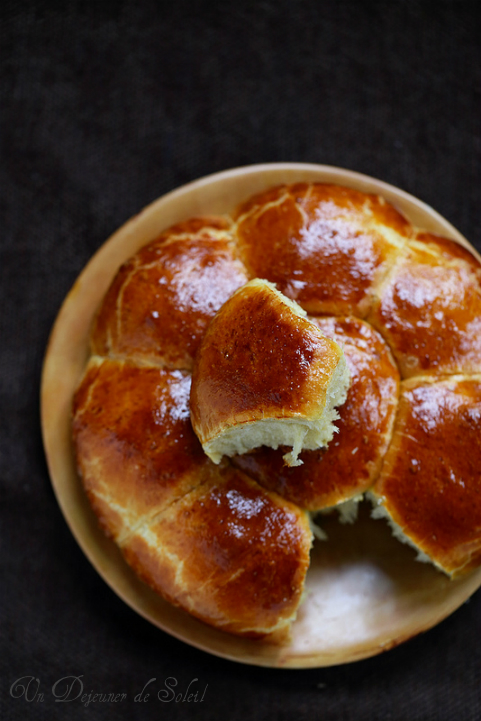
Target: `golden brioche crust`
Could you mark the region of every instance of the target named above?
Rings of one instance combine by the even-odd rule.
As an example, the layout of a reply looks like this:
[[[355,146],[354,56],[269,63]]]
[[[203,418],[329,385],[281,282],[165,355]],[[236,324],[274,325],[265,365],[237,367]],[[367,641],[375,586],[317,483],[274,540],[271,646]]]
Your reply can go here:
[[[179,371],[168,371],[156,366],[140,365],[130,361],[92,357],[74,398],[73,411],[73,436],[78,467],[87,493],[105,531],[117,541],[127,535],[136,527],[203,481],[211,465],[192,429],[189,418],[190,375]]]
[[[280,291],[297,302],[310,313],[365,316],[369,309],[374,288],[412,233],[411,225],[400,213],[378,196],[370,195],[348,188],[324,184],[297,184],[292,186],[283,186],[261,193],[240,206],[236,211],[238,246],[243,261],[251,276],[265,278],[275,283]]]
[[[419,234],[422,242],[418,240],[407,243],[405,250],[391,270],[379,290],[367,320],[384,335],[390,346],[404,378],[422,374],[481,373],[481,269],[477,261],[466,251],[451,241],[427,234]]]
[[[399,373],[388,348],[381,336],[366,323],[353,317],[325,317],[312,319],[326,336],[332,338],[343,346],[351,378],[346,402],[339,408],[339,419],[335,422],[339,431],[326,448],[313,451],[306,450],[301,453],[302,466],[289,469],[283,462],[284,449],[275,450],[264,448],[233,458],[235,463],[265,487],[275,491],[303,508],[314,511],[334,506],[359,495],[371,487],[379,474],[383,458],[390,441],[399,391]]]
[[[481,436],[479,431],[481,420],[481,376],[453,376],[440,379],[421,377],[402,382],[399,408],[391,445],[387,453],[381,474],[373,489],[373,494],[405,537],[440,568],[454,577],[479,565],[481,561]]]
[[[481,279],[481,262],[476,258],[472,254],[469,250],[458,243],[448,238],[424,231],[417,231],[414,236],[415,240],[428,246],[435,250],[448,261],[455,259],[460,259],[469,265],[480,281]]]
[[[187,494],[177,502],[172,504],[151,523],[128,538],[122,549],[129,563],[142,578],[174,604],[179,605],[197,617],[224,630],[249,637],[261,637],[287,630],[295,615],[303,593],[312,537],[307,516],[295,506],[266,491],[239,471],[227,468],[216,470],[216,477]]]
[[[115,278],[96,317],[92,333],[92,352],[101,355],[109,354],[158,362],[170,368],[191,369],[194,355],[210,320],[232,293],[247,281],[243,266],[237,258],[229,223],[223,218],[193,219],[175,226],[139,251],[136,255],[124,264]]]
[[[214,465],[203,452],[189,420],[189,395],[191,379],[188,373],[130,361],[92,357],[74,399],[73,414],[73,435],[79,471],[92,506],[105,532],[117,542],[129,563],[140,576],[166,598],[204,621],[237,634],[256,637],[287,632],[303,593],[312,536],[307,516],[297,507],[266,491],[239,471]]]

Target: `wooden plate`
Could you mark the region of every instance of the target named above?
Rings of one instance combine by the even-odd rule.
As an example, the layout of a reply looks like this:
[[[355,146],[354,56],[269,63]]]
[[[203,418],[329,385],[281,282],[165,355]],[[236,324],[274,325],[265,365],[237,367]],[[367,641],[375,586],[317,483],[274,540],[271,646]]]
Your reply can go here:
[[[481,584],[481,569],[458,581],[452,581],[430,566],[414,561],[414,551],[395,540],[384,522],[370,520],[368,508],[362,508],[358,523],[342,527],[334,517],[325,523],[330,540],[326,543],[316,542],[307,579],[307,595],[294,625],[291,642],[280,647],[232,636],[211,628],[165,602],[139,580],[126,564],[116,546],[103,535],[85,497],[75,469],[70,438],[70,410],[72,397],[88,355],[88,333],[93,314],[121,263],[172,223],[197,215],[230,212],[238,203],[254,193],[283,182],[312,181],[331,182],[382,195],[397,207],[418,227],[450,237],[472,250],[468,242],[454,227],[431,208],[403,191],[373,178],[349,171],[321,165],[284,163],[244,167],[212,175],[175,190],[151,204],[117,231],[98,251],[80,275],[64,302],[53,328],[44,363],[41,396],[42,427],[47,460],[54,490],[64,516],[80,546],[94,567],[117,594],[138,613],[166,632],[200,649],[236,661],[263,666],[297,668],[326,666],[344,663],[375,655],[435,625],[461,605]]]

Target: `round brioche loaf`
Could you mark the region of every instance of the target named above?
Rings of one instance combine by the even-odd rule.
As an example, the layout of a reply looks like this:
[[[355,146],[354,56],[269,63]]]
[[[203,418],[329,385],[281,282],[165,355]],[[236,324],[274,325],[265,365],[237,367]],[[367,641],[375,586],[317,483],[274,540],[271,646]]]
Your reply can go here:
[[[271,189],[246,201],[228,217],[192,218],[165,231],[121,266],[95,317],[91,335],[91,356],[73,402],[73,439],[79,472],[92,506],[105,532],[113,538],[137,574],[168,600],[213,626],[244,636],[278,638],[287,632],[301,601],[312,539],[308,511],[319,511],[351,501],[371,489],[377,515],[388,515],[398,532],[450,576],[480,564],[481,518],[479,471],[481,427],[480,263],[454,241],[418,231],[384,199],[335,185],[300,183]],[[261,276],[302,307],[324,335],[342,344],[352,379],[346,402],[340,409],[337,434],[327,448],[301,452],[302,466],[289,468],[281,460],[287,449],[260,449],[215,464],[206,456],[190,422],[190,383],[196,355],[215,315],[240,287]]]

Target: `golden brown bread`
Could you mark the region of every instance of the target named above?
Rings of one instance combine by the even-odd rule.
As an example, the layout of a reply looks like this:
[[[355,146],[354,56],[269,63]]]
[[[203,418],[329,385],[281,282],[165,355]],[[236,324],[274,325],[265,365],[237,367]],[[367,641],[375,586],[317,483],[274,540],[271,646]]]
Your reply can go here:
[[[282,460],[284,449],[275,450],[264,448],[234,458],[234,463],[267,488],[274,490],[303,508],[313,511],[334,506],[358,496],[371,487],[378,475],[391,435],[399,391],[399,373],[387,346],[377,332],[366,323],[353,317],[322,317],[313,319],[327,337],[334,338],[343,348],[352,378],[345,403],[339,409],[339,420],[335,422],[339,430],[327,448],[300,453],[304,465],[294,468],[287,467]]]
[[[374,486],[374,495],[412,542],[449,574],[458,574],[480,563],[479,466],[481,359],[481,264],[466,250],[451,240],[416,230],[396,209],[379,197],[332,185],[302,183],[270,189],[248,200],[229,217],[194,218],[165,231],[121,267],[96,315],[91,334],[92,355],[73,402],[73,438],[80,476],[103,529],[117,542],[134,570],[164,597],[210,624],[238,634],[275,637],[287,631],[302,597],[312,535],[303,509],[318,510],[346,501]],[[238,457],[217,467],[206,457],[190,423],[189,386],[197,353],[215,315],[236,290],[255,277],[264,277],[311,315],[322,332],[343,345],[353,381],[338,421],[339,432],[326,450],[302,452],[300,468],[287,468],[282,461],[283,450],[263,449]],[[288,397],[279,393],[279,367],[265,362],[261,387],[284,407]],[[298,338],[283,349],[281,365],[287,375],[289,354],[299,351]],[[404,379],[398,410],[399,373],[390,350]],[[249,362],[245,352],[236,365],[246,371]],[[250,320],[244,316],[232,318],[233,327]],[[263,353],[269,352],[265,325]],[[248,394],[236,401],[247,403]]]
[[[315,324],[305,318],[305,312],[277,291],[273,285],[256,278],[234,293],[212,320],[198,350],[194,364],[190,402],[192,423],[205,451],[214,462],[219,462],[223,455],[233,456],[261,446],[276,448],[281,444],[290,446],[293,450],[283,456],[288,466],[300,465],[298,454],[302,448],[316,449],[328,444],[334,433],[333,421],[339,416],[335,407],[344,403],[350,376],[342,349],[335,341],[323,335]]]
[[[310,313],[366,316],[370,306],[373,290],[412,231],[409,222],[382,198],[339,186],[322,184],[298,184],[291,186],[283,186],[261,193],[240,206],[236,212],[238,243],[241,256],[250,275],[275,282],[279,290],[296,301]]]
[[[191,369],[194,355],[209,321],[233,292],[247,281],[243,266],[237,258],[229,221],[224,218],[193,219],[175,226],[142,249],[122,266],[98,312],[92,334],[92,352],[99,355],[110,355],[148,360],[161,363],[170,368]]]
[[[128,562],[146,582],[172,602],[180,606],[202,620],[224,630],[249,637],[276,636],[279,641],[286,636],[302,597],[312,537],[307,516],[295,506],[266,491],[239,471],[226,467],[216,471],[216,476],[172,504],[149,525],[141,528],[124,543],[122,549]]]
[[[118,543],[126,559],[138,574],[167,599],[206,622],[234,633],[255,637],[275,634],[280,640],[292,621],[302,596],[312,537],[308,519],[304,512],[275,494],[267,492],[240,471],[214,465],[205,455],[190,425],[188,404],[190,376],[179,371],[167,371],[160,367],[92,357],[74,400],[73,431],[79,468],[88,496],[104,530]]]
[[[481,561],[481,487],[480,480],[481,458],[481,376],[453,376],[440,379],[421,377],[403,381],[398,412],[392,441],[380,476],[373,489],[377,515],[388,515],[406,541],[411,543],[449,575],[456,576],[478,566]]]
[[[407,243],[403,252],[390,270],[376,294],[376,298],[368,318],[369,322],[381,332],[388,342],[399,365],[403,378],[424,374],[481,373],[481,265],[455,242],[425,233],[418,235],[418,239]]]
[[[120,541],[135,528],[202,482],[208,474],[211,464],[205,455],[189,421],[190,375],[179,371],[168,371],[156,366],[138,365],[134,362],[96,357],[90,360],[74,399],[73,412],[73,431],[78,465],[87,493],[103,527],[116,541]]]

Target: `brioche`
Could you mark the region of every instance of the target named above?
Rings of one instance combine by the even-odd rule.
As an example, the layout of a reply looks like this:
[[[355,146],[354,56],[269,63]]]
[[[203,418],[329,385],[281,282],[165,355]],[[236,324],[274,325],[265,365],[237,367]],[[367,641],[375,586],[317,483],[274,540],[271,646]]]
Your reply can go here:
[[[335,408],[345,402],[350,373],[342,350],[336,342],[323,335],[316,325],[305,319],[305,311],[278,292],[272,284],[255,278],[233,294],[210,323],[197,354],[193,371],[190,404],[192,424],[206,454],[217,464],[223,455],[232,456],[262,446],[276,448],[280,445],[291,446],[292,450],[283,456],[287,466],[301,465],[298,455],[302,448],[314,449],[326,446],[332,438],[336,429],[332,422],[339,416]]]
[[[378,289],[368,319],[371,324],[381,332],[388,342],[405,378],[422,374],[481,373],[481,266],[476,259],[454,242],[424,232],[408,243]]]
[[[165,367],[191,370],[194,355],[210,320],[232,293],[248,280],[244,269],[238,258],[230,229],[231,222],[221,216],[202,219],[194,219],[177,225],[143,248],[121,267],[97,313],[91,336],[92,353],[99,355],[112,355],[162,363]]]
[[[481,418],[481,376],[456,376],[442,378],[420,377],[403,381],[399,407],[392,442],[388,450],[381,473],[370,494],[374,507],[374,517],[386,517],[392,526],[397,537],[417,548],[419,560],[429,560],[450,576],[455,577],[478,566],[481,561],[481,495],[480,491],[481,441],[479,430]]]
[[[74,398],[73,428],[78,466],[91,504],[105,532],[115,540],[127,560],[140,576],[164,597],[202,620],[225,630],[250,637],[272,636],[281,640],[295,616],[303,591],[312,537],[308,517],[298,507],[263,489],[239,470],[215,466],[203,452],[190,424],[188,407],[190,376],[179,371],[167,371],[157,366],[93,357]]]
[[[239,207],[234,216],[237,221],[238,249],[250,276],[265,278],[275,283],[280,291],[298,302],[307,312],[340,315],[353,314],[362,318],[368,313],[375,288],[411,232],[410,224],[398,211],[379,197],[336,185],[299,183],[291,186],[281,186],[255,196]]]
[[[208,475],[210,465],[189,423],[189,398],[191,379],[189,374],[177,370],[169,371],[153,365],[138,365],[133,361],[94,357],[89,360],[83,379],[75,395],[73,407],[73,430],[77,462],[87,494],[104,530],[118,542],[165,507],[193,489]]]
[[[343,348],[351,379],[346,401],[339,409],[339,419],[335,421],[338,431],[327,447],[315,451],[305,450],[299,455],[303,465],[289,468],[283,461],[284,447],[277,450],[263,448],[233,458],[233,462],[265,487],[275,491],[308,511],[316,511],[337,506],[344,513],[348,501],[361,498],[363,493],[372,486],[378,475],[390,439],[397,406],[399,390],[399,373],[388,348],[381,336],[366,323],[353,317],[320,317],[311,319],[327,337],[332,338]]]
[[[400,539],[416,547],[422,558],[453,578],[481,564],[481,514],[479,482],[481,463],[481,266],[476,257],[453,241],[415,228],[394,207],[380,197],[336,185],[299,183],[271,188],[246,200],[228,216],[194,217],[163,231],[119,268],[93,320],[90,341],[91,354],[73,399],[72,436],[79,476],[102,529],[116,542],[133,570],[161,596],[206,623],[235,634],[278,641],[288,633],[303,596],[312,538],[310,514],[338,508],[345,519],[363,494],[371,495],[375,517],[385,516]],[[262,432],[243,432],[249,425]]]

